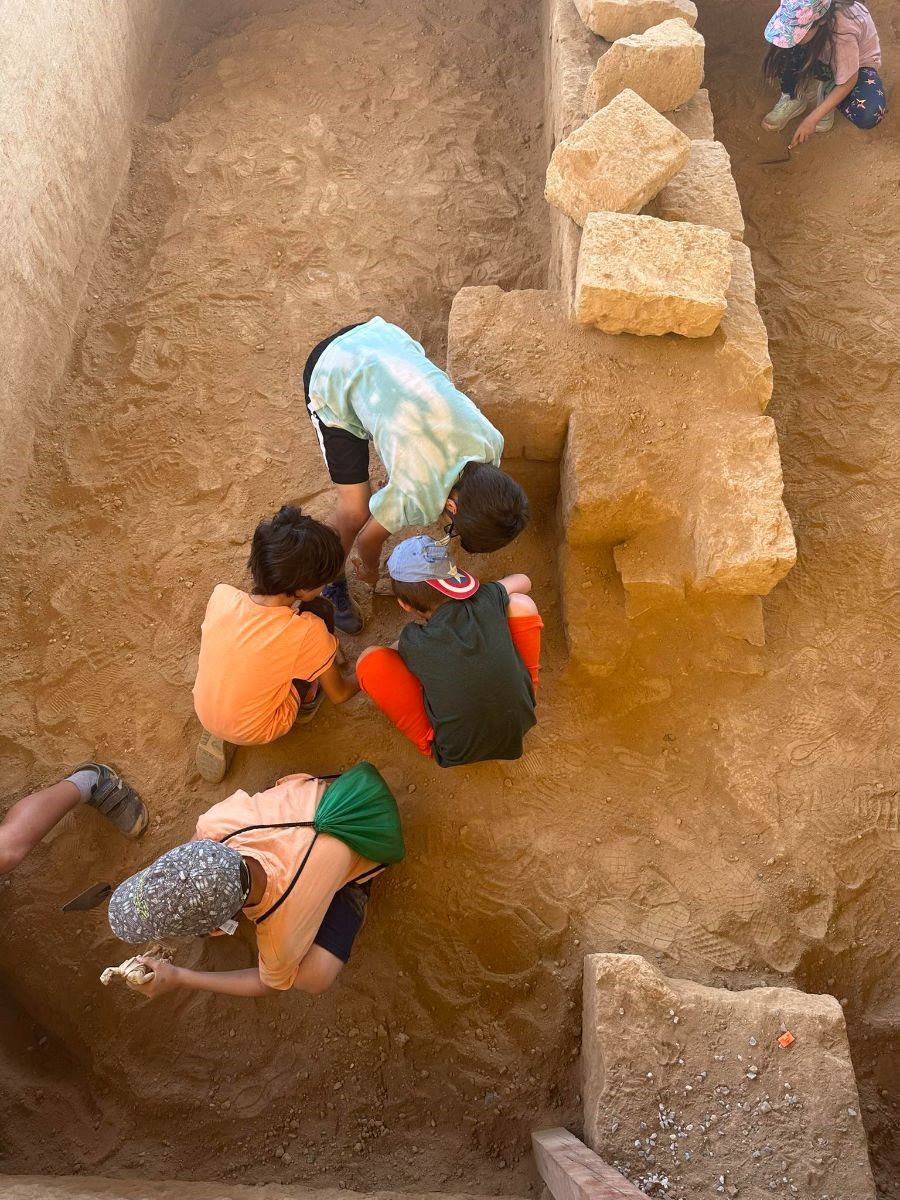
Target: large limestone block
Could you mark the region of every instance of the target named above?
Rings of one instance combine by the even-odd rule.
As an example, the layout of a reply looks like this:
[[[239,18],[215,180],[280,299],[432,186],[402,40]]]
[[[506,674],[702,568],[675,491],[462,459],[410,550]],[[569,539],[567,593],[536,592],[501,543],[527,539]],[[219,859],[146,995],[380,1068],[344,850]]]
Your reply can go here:
[[[654,26],[669,19],[682,18],[692,26],[697,22],[697,9],[692,0],[575,0],[576,7],[582,19],[590,30],[604,39],[611,42],[630,35],[642,33]]]
[[[545,198],[582,227],[590,211],[609,211],[635,214],[684,168],[691,153],[691,142],[685,135],[630,89],[625,89],[604,108],[591,117],[555,148],[546,175]]]
[[[732,239],[721,230],[684,223],[664,222],[652,217],[593,212],[587,217],[581,242],[576,283],[575,315],[578,322],[614,334],[660,335],[673,332],[688,337],[706,337],[714,333],[727,309],[726,297],[732,273]]]
[[[736,240],[742,241],[745,229],[741,205],[727,150],[720,142],[712,140],[694,140],[686,164],[660,191],[648,206],[646,212],[665,220],[709,225],[726,231]]]
[[[727,311],[715,336],[715,341],[720,361],[720,367],[734,395],[738,395],[764,412],[773,393],[773,368],[768,347],[768,334],[756,301],[755,277],[750,250],[742,243],[732,241],[732,276],[727,298]]]
[[[665,114],[669,120],[687,136],[693,140],[715,140],[714,116],[707,89],[700,88],[691,98],[674,110]]]
[[[664,1174],[668,1180],[666,1194],[695,1197],[738,1196],[743,1200],[761,1200],[774,1194],[810,1200],[873,1200],[875,1194],[842,1009],[835,998],[776,987],[733,992],[666,977],[639,956],[598,953],[585,958],[583,1027],[584,1139],[604,1160],[638,1184]],[[777,1040],[785,1029],[794,1034],[794,1044],[783,1050]]]
[[[589,82],[584,103],[585,111],[594,112],[603,107],[625,87],[631,88],[661,113],[676,109],[695,93],[703,81],[705,40],[682,18],[664,21],[644,33],[627,37],[615,42],[601,58]]]
[[[768,417],[729,415],[728,420],[712,420],[698,469],[703,472],[703,485],[696,489],[692,525],[692,535],[695,558],[693,585],[697,591],[742,595],[765,595],[786,576],[796,561],[797,550],[791,523],[782,499],[783,477],[775,425]]]

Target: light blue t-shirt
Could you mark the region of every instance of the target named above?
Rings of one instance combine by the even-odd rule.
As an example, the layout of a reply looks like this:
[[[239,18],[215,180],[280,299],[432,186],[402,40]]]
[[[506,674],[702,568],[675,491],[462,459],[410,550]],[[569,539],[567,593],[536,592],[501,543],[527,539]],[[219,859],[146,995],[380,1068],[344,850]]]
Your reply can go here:
[[[446,374],[429,361],[421,345],[399,328],[377,317],[347,332],[328,345],[315,366],[310,383],[310,406],[323,426],[340,428],[373,443],[390,476],[387,486],[371,496],[370,512],[391,534],[411,525],[428,525],[437,520],[457,479],[468,462],[484,462],[499,466],[504,443],[501,435],[486,419],[472,401],[455,388]]]

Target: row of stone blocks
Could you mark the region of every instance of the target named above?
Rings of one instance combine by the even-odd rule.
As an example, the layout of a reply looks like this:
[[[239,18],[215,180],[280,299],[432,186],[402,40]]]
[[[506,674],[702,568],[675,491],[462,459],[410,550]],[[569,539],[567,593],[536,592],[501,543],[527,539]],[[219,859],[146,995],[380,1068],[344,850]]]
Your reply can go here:
[[[761,1200],[774,1194],[808,1200],[874,1200],[875,1192],[842,1009],[834,997],[769,986],[736,992],[667,977],[638,955],[594,954],[584,960],[582,1048],[585,1144],[563,1128],[533,1133],[535,1163],[552,1200],[638,1200],[641,1195]]]
[[[684,78],[694,90],[674,111],[658,112],[631,78],[597,113],[584,109],[600,64],[616,51],[588,30],[571,0],[546,0],[549,59],[548,157],[571,160],[568,183],[551,167],[547,187],[561,207],[551,207],[550,291],[505,292],[493,287],[463,289],[454,301],[449,324],[448,368],[454,380],[505,434],[507,457],[561,462],[559,511],[561,591],[569,649],[574,660],[594,674],[608,675],[630,654],[658,669],[660,636],[670,645],[674,622],[681,642],[702,647],[714,669],[758,670],[756,650],[763,640],[761,599],[789,570],[797,556],[791,526],[782,501],[782,473],[774,424],[762,414],[773,392],[766,331],[756,304],[754,275],[727,153],[715,139],[711,108],[696,73]],[[575,321],[578,252],[582,258],[580,298],[583,317],[593,316],[590,278],[621,286],[624,238],[651,238],[659,225],[667,232],[704,224],[704,245],[713,245],[719,273],[711,320],[706,303],[680,309],[702,336],[631,336]],[[640,41],[662,18],[694,37],[692,4],[638,3],[647,26],[625,42]],[[634,3],[579,4],[600,20],[636,18]],[[629,313],[619,297],[613,331],[641,322],[648,333],[648,310]],[[605,189],[606,211],[592,216],[596,188]]]
[[[584,108],[595,113],[555,147],[547,172],[546,198],[583,227],[574,310],[575,319],[608,332],[705,337],[715,330],[724,314],[731,269],[728,237],[743,237],[743,219],[727,153],[722,145],[706,138],[694,148],[689,138],[661,113],[689,100],[703,80],[704,40],[682,16],[616,42],[599,60],[585,92]],[[634,216],[651,202],[657,202],[643,217]]]

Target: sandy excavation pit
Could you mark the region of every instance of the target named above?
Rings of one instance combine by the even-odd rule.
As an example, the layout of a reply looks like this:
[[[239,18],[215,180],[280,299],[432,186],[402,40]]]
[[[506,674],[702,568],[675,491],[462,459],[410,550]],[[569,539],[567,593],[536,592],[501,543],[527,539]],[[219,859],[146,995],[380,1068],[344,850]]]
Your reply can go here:
[[[816,144],[789,177],[759,170],[774,143],[759,131],[758,36],[769,6],[709,0],[699,6],[716,135],[733,159],[776,376],[773,403],[799,564],[764,602],[766,639],[735,636],[719,605],[657,622],[651,613],[598,675],[570,667],[560,621],[556,460],[517,462],[539,518],[518,547],[499,556],[490,571],[529,570],[548,625],[540,720],[523,761],[438,773],[359,700],[264,750],[240,753],[227,783],[253,789],[290,769],[336,770],[363,756],[384,766],[401,799],[411,856],[378,886],[369,921],[342,985],[326,998],[243,1003],[181,993],[146,1007],[96,985],[100,967],[118,959],[101,913],[63,918],[58,905],[95,878],[118,878],[192,830],[194,815],[228,792],[200,783],[191,764],[197,730],[190,699],[200,617],[214,582],[240,582],[246,538],[258,517],[292,496],[327,514],[327,480],[298,398],[297,378],[309,346],[336,327],[377,311],[410,329],[443,362],[451,303],[461,288],[542,289],[562,273],[558,231],[542,198],[553,96],[541,48],[553,5],[501,4],[258,3],[196,4],[163,20],[170,34],[135,141],[131,170],[88,284],[71,360],[58,384],[19,417],[36,432],[14,447],[24,484],[5,520],[3,795],[8,801],[93,754],[122,765],[151,805],[155,824],[142,846],[126,849],[87,814],[0,886],[3,1066],[0,1169],[9,1173],[85,1174],[522,1195],[537,1187],[528,1151],[531,1128],[581,1125],[580,990],[585,951],[642,953],[671,975],[721,986],[796,985],[843,1001],[875,1175],[883,1197],[897,1195],[896,1123],[898,802],[893,754],[896,550],[890,538],[900,504],[892,396],[897,373],[894,179],[900,160],[893,129]],[[251,951],[237,944],[179,951],[185,965],[243,966]],[[391,601],[379,597],[366,640],[393,637],[399,622]],[[593,603],[571,588],[566,603],[588,639]],[[615,627],[597,623],[602,644],[618,639],[626,598],[617,584]],[[887,53],[896,54],[884,1],[872,0]]]

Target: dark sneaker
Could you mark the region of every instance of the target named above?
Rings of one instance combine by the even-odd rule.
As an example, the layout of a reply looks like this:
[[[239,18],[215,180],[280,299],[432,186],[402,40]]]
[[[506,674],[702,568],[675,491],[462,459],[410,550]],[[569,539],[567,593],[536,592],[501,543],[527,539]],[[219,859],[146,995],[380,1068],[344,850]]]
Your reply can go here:
[[[294,726],[305,724],[312,720],[319,708],[324,697],[323,689],[315,682],[306,692],[306,698],[301,699],[294,722]]]
[[[359,633],[363,627],[363,618],[358,606],[351,596],[346,578],[340,578],[324,588],[322,594],[334,606],[334,619],[336,628],[347,634],[354,635]]]

